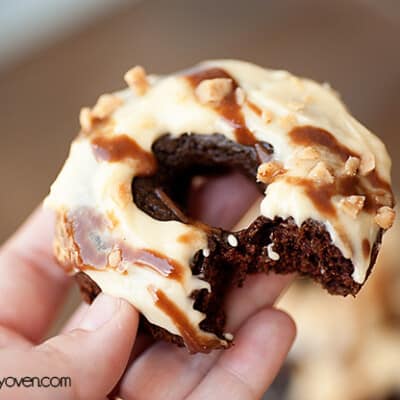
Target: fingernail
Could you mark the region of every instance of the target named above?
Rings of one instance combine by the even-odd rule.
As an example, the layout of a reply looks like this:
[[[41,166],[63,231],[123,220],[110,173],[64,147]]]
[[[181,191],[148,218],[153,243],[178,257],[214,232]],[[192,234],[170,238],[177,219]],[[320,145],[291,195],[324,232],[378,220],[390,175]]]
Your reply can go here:
[[[98,329],[112,319],[117,313],[120,307],[121,303],[119,299],[105,294],[104,293],[100,293],[88,309],[85,315],[79,325],[78,328],[90,331],[93,331]]]

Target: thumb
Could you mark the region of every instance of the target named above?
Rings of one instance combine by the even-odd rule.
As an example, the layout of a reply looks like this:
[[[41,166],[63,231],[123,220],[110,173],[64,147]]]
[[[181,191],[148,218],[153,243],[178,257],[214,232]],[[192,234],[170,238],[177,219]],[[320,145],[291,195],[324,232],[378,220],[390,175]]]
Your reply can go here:
[[[124,301],[101,293],[89,308],[77,328],[67,333],[52,338],[40,345],[29,349],[17,350],[5,349],[0,352],[0,399],[52,399],[79,400],[104,399],[117,383],[126,367],[136,335],[138,320],[138,314],[131,305]],[[29,378],[24,382],[20,379],[25,377]]]

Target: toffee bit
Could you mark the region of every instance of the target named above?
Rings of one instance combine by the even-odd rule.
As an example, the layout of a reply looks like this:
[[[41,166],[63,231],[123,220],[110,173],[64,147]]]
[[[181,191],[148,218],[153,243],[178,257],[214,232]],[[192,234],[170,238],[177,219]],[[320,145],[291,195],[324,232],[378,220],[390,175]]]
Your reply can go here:
[[[351,176],[355,176],[357,173],[360,166],[360,159],[357,157],[350,156],[346,161],[345,163],[344,170],[346,175]]]
[[[381,228],[385,229],[389,229],[393,225],[395,218],[395,211],[391,208],[387,206],[382,206],[384,207],[379,208],[375,217],[375,221]]]
[[[148,89],[149,85],[147,77],[146,72],[142,66],[136,66],[125,72],[124,79],[128,85],[136,94],[140,96],[145,94]]]
[[[313,179],[315,181],[319,184],[331,184],[334,182],[334,178],[323,161],[319,161],[313,168],[310,172],[309,174],[309,178]]]
[[[281,163],[277,161],[271,161],[269,162],[263,163],[258,167],[257,174],[257,181],[262,182],[268,184],[272,182],[278,175],[283,175],[286,171]]]
[[[361,160],[360,164],[359,169],[360,174],[364,176],[375,169],[375,158],[373,154],[371,153],[366,153],[361,156]]]
[[[359,213],[362,209],[364,205],[365,200],[365,196],[356,195],[352,195],[344,198],[340,200],[339,205],[341,209],[353,218],[355,219]]]
[[[231,92],[233,87],[233,83],[231,79],[227,78],[216,78],[214,79],[210,79],[204,80],[199,84],[195,90],[195,93],[198,99],[202,104],[213,103],[219,103]]]

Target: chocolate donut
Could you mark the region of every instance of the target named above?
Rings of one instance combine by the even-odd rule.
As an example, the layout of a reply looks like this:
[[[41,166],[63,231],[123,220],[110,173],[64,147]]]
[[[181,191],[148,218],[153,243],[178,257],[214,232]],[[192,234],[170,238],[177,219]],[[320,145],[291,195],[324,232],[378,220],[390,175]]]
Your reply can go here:
[[[241,61],[224,60],[205,62],[193,68],[167,77],[147,76],[142,67],[135,67],[124,75],[130,89],[101,96],[94,107],[82,109],[80,117],[82,130],[72,144],[70,154],[45,203],[57,212],[56,257],[68,273],[75,275],[88,302],[101,291],[124,298],[141,312],[152,335],[187,347],[190,352],[207,352],[213,349],[230,347],[233,337],[224,331],[223,299],[231,287],[242,284],[248,273],[274,271],[278,273],[298,272],[317,281],[332,294],[355,295],[365,282],[376,259],[383,231],[390,227],[394,219],[394,202],[390,182],[390,159],[383,143],[350,115],[334,91],[327,86],[293,76],[287,72],[267,70]],[[239,170],[255,182],[264,196],[257,217],[244,229],[232,232],[193,220],[186,212],[187,193],[193,176],[233,169]]]

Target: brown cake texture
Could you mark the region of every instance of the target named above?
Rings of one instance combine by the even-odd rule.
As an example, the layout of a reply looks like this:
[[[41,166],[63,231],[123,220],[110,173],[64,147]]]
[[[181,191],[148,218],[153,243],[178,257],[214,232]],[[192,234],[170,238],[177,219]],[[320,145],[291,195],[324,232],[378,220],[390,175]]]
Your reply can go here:
[[[332,294],[347,295],[355,295],[362,286],[352,279],[353,267],[352,262],[344,257],[339,249],[333,245],[324,225],[320,222],[308,218],[298,227],[292,218],[276,218],[272,220],[260,215],[245,229],[234,232],[230,232],[221,228],[202,225],[208,236],[208,246],[210,253],[206,258],[200,250],[192,257],[191,268],[194,275],[200,275],[211,285],[211,292],[204,289],[192,293],[194,308],[204,313],[207,317],[199,324],[202,330],[214,333],[222,338],[225,321],[224,299],[228,291],[233,287],[242,285],[248,274],[260,272],[267,273],[271,271],[282,274],[296,272],[301,275],[309,277],[320,284]],[[260,158],[264,161],[273,155],[273,147],[267,143],[259,143],[255,146],[240,144],[230,140],[220,134],[184,134],[176,138],[166,134],[154,143],[152,149],[158,165],[156,173],[150,176],[133,178],[132,187],[133,198],[136,205],[154,219],[163,220],[176,220],[184,223],[201,224],[187,215],[187,196],[193,176],[218,173],[236,169],[255,181]],[[83,271],[75,275],[85,300],[92,301],[101,290]],[[170,333],[161,327],[151,324],[142,317],[142,327],[148,330],[154,338],[166,340],[183,346],[182,337]],[[382,236],[382,230],[373,246],[369,272],[375,262]],[[236,236],[237,246],[230,245],[227,239],[231,233]],[[272,243],[276,256],[272,258],[267,245]],[[258,183],[260,194],[265,191],[265,184]]]

